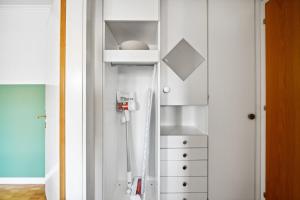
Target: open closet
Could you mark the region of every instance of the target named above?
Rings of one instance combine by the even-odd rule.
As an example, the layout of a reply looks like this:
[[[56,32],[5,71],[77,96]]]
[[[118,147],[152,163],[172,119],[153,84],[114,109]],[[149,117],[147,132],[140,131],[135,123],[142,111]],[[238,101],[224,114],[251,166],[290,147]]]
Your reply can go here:
[[[253,200],[255,195],[255,122],[248,119],[248,114],[255,113],[255,51],[254,1],[234,0],[234,2],[209,0],[92,0],[87,2],[87,103],[87,199],[110,200],[203,200],[211,199],[216,200]],[[247,99],[244,105],[236,103]],[[244,46],[250,47],[247,51]]]

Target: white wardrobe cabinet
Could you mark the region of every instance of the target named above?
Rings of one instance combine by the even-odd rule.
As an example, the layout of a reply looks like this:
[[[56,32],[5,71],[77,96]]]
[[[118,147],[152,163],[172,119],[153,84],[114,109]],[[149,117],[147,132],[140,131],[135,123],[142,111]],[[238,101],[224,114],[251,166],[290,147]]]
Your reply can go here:
[[[159,1],[157,0],[104,0],[104,20],[115,20],[126,21],[130,20],[131,21],[142,21],[140,20],[149,21],[157,21],[158,19]]]
[[[207,58],[207,0],[184,0],[161,0],[161,78],[161,105],[203,105],[207,104],[208,97]]]
[[[88,200],[119,200],[139,197],[144,200],[230,200],[237,199],[254,200],[255,172],[256,123],[247,119],[247,113],[255,111],[255,52],[254,0],[244,0],[223,1],[217,0],[89,0],[87,7],[87,56],[87,88],[87,140],[93,145],[88,145],[87,186]],[[149,48],[122,48],[125,42],[140,42]],[[144,191],[140,190],[139,183],[144,185]]]

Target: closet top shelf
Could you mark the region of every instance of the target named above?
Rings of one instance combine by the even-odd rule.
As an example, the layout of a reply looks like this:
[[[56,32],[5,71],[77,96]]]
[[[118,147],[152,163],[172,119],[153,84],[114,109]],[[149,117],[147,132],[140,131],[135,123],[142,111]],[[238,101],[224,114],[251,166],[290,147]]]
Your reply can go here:
[[[143,64],[147,65],[151,65],[155,64],[159,62],[159,51],[157,50],[104,50],[104,62],[115,64],[136,64],[143,65]]]
[[[161,135],[193,135],[202,135],[206,136],[208,134],[206,134],[201,131],[196,127],[190,126],[161,126],[160,131],[161,129]]]

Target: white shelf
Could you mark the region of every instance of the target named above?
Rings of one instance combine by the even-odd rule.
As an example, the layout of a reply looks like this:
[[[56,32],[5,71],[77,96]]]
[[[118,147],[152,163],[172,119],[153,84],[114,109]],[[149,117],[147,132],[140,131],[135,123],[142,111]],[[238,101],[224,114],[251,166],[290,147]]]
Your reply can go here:
[[[161,126],[161,135],[208,135],[204,133],[196,127],[190,126]]]
[[[146,64],[144,65],[154,64],[159,62],[159,51],[157,50],[104,50],[104,62],[115,64]]]

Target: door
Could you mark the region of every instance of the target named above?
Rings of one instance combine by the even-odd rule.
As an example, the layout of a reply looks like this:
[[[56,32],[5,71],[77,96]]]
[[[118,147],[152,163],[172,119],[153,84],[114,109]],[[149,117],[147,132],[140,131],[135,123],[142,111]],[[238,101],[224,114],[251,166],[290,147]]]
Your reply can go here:
[[[300,0],[270,0],[266,5],[266,81],[266,112],[267,142],[266,181],[266,199],[271,200],[300,200],[300,103],[300,11]]]
[[[208,61],[208,56],[207,52],[208,48],[207,11],[207,0],[161,0],[161,56],[162,60],[161,65],[161,105],[206,105],[208,98],[208,69],[207,65]]]
[[[45,114],[45,87],[41,85],[2,85],[0,88],[0,163],[0,177],[4,177],[11,178],[15,177],[19,178],[23,177],[36,178],[44,178],[45,174],[45,121],[43,117]]]
[[[249,0],[231,0],[227,1],[213,0],[209,0],[209,49],[209,102],[208,109],[209,165],[209,200],[255,200],[255,162],[256,140],[256,120],[249,119],[248,114],[255,113],[256,107],[256,95],[255,32],[255,9],[254,5],[255,1]]]

